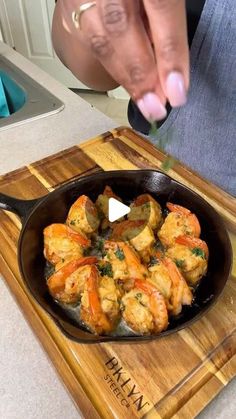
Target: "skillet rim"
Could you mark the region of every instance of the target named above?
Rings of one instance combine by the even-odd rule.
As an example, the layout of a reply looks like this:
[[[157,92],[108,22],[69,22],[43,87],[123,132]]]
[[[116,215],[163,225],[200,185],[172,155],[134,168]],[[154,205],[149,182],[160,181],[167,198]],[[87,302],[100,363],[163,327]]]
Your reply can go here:
[[[18,264],[22,278],[31,295],[40,307],[48,314],[65,336],[74,341],[80,343],[85,343],[90,344],[104,342],[122,342],[126,343],[145,342],[151,341],[168,336],[188,327],[197,321],[211,309],[216,303],[223,292],[231,273],[233,260],[233,251],[228,232],[223,219],[213,206],[208,203],[203,197],[189,187],[174,179],[162,171],[154,169],[136,169],[132,170],[117,170],[96,172],[89,175],[80,176],[57,187],[52,191],[37,200],[35,204],[26,215],[23,222],[22,227],[18,241],[18,250],[17,254]],[[62,320],[54,313],[41,304],[37,296],[32,290],[30,286],[30,281],[27,281],[22,264],[22,259],[21,254],[23,238],[29,221],[32,216],[39,208],[45,202],[53,195],[59,194],[71,189],[76,185],[86,181],[93,181],[94,177],[99,178],[117,176],[127,177],[131,174],[134,175],[141,172],[142,174],[157,173],[168,179],[171,185],[177,185],[184,189],[189,195],[193,195],[198,199],[204,203],[205,207],[208,207],[220,225],[225,237],[224,238],[227,243],[227,258],[225,261],[226,267],[225,280],[221,291],[214,295],[207,305],[200,310],[195,316],[172,329],[167,330],[155,335],[125,336],[102,336],[83,331],[79,326],[70,325],[72,328],[79,329],[81,333],[85,333],[94,338],[92,339],[77,337],[68,332],[63,325],[66,321]]]

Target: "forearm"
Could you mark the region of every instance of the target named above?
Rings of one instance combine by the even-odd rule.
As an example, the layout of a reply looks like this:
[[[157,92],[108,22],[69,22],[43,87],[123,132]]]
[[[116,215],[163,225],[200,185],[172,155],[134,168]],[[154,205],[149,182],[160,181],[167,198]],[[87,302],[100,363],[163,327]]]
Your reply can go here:
[[[118,86],[118,83],[110,76],[99,62],[79,39],[76,35],[72,20],[67,17],[68,10],[63,6],[63,2],[59,1],[55,8],[52,29],[52,37],[54,48],[58,56],[65,66],[70,69],[75,76],[84,84],[95,90],[102,91],[112,90]]]

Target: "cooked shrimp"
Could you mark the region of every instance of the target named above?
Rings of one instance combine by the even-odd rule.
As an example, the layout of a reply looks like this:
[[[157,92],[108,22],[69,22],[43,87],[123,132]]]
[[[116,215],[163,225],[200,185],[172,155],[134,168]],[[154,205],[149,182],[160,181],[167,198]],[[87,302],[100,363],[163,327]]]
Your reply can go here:
[[[90,242],[87,238],[83,233],[78,231],[76,232],[69,227],[63,224],[52,224],[44,229],[44,255],[47,260],[52,264],[56,264],[60,262],[68,261],[75,258],[79,258],[83,256],[83,251],[85,248],[90,246]]]
[[[175,240],[175,244],[168,249],[167,254],[176,264],[179,268],[187,282],[192,285],[196,285],[202,277],[206,274],[207,270],[207,263],[209,255],[209,251],[207,245],[203,240],[189,236],[180,236]]]
[[[97,262],[97,257],[83,257],[85,258],[77,259],[73,260],[66,264],[60,269],[50,276],[47,282],[48,287],[51,295],[59,301],[67,303],[73,303],[78,301],[84,288],[85,280],[90,276],[91,270],[91,266]]]
[[[110,332],[114,326],[114,322],[117,318],[119,313],[119,308],[117,299],[118,295],[114,285],[108,284],[108,291],[106,291],[106,281],[101,279],[98,272],[97,268],[93,266],[90,275],[87,280],[85,285],[85,289],[81,301],[81,318],[89,327],[94,333],[100,334],[104,334]],[[113,279],[110,278],[109,281]]]
[[[116,321],[119,314],[120,309],[119,304],[119,299],[121,295],[119,290],[116,286],[113,278],[103,276],[100,280],[99,286],[99,290],[98,288],[101,305],[103,311],[113,323]]]
[[[81,231],[85,233],[85,234],[89,234],[95,232],[98,228],[100,223],[97,210],[95,206],[91,200],[87,196],[83,195],[78,198],[70,208],[66,223],[75,231]]]
[[[192,292],[191,291],[182,275],[175,264],[170,258],[164,257],[163,262],[167,269],[172,282],[170,303],[171,307],[170,312],[174,315],[178,315],[182,310],[182,305],[191,305],[193,298]]]
[[[142,220],[126,220],[116,225],[113,230],[112,238],[115,240],[125,240],[129,241],[138,252],[143,260],[146,262],[149,262],[152,251],[152,246],[155,242],[155,238],[152,229]]]
[[[153,332],[154,327],[154,323],[152,314],[149,308],[149,296],[144,293],[140,289],[134,288],[123,296],[121,302],[122,315],[125,321],[130,328],[136,332],[142,335],[149,334]]]
[[[166,329],[168,325],[168,314],[164,298],[162,294],[157,290],[157,288],[147,281],[142,281],[138,279],[136,279],[134,285],[136,287],[140,289],[148,295],[150,296],[150,310],[154,318],[154,331],[157,332],[161,332],[161,331]]]
[[[138,196],[130,207],[131,211],[127,217],[131,220],[143,220],[148,224],[151,229],[156,229],[159,225],[162,219],[162,213],[161,208],[159,204],[151,195],[147,194],[143,194],[143,195]]]
[[[158,261],[157,263],[150,267],[149,266],[150,280],[156,287],[161,293],[164,297],[168,305],[171,295],[172,282],[167,268],[161,261]]]
[[[195,214],[191,213],[191,211],[179,205],[173,204],[169,202],[168,204],[167,202],[167,208],[172,212],[174,212],[180,215],[187,217],[187,223],[188,225],[192,231],[192,235],[196,237],[199,237],[201,233],[201,228],[198,219]]]
[[[122,248],[118,242],[106,241],[104,244],[104,248],[106,252],[106,256],[104,257],[104,261],[111,264],[114,279],[124,281],[128,279],[129,277],[129,273],[127,259],[124,252]]]
[[[195,214],[193,214],[187,209],[181,206],[170,203],[167,203],[167,208],[171,211],[166,218],[161,228],[158,233],[158,237],[163,244],[168,247],[174,244],[176,236],[188,234],[194,237],[199,237],[201,232],[200,224]]]
[[[126,259],[130,278],[139,278],[141,279],[146,278],[147,274],[147,268],[142,264],[138,255],[133,248],[125,243],[120,242],[122,243],[119,244],[123,251]]]
[[[209,255],[209,250],[207,245],[206,242],[198,238],[193,237],[186,235],[181,235],[183,236],[178,236],[175,241],[176,243],[185,245],[192,249],[200,249],[201,251],[200,253],[203,258],[208,259]],[[197,253],[196,251],[193,253]]]
[[[143,281],[135,278],[134,285],[134,289],[125,295],[122,299],[123,313],[123,317],[127,324],[134,330],[142,334],[159,333],[167,328],[168,324],[168,314],[164,298],[157,288],[147,281]]]
[[[104,246],[107,253],[104,259],[105,261],[110,263],[112,267],[113,275],[113,279],[120,281],[129,286],[128,281],[133,278],[138,278],[142,279],[146,278],[148,272],[146,267],[142,264],[138,255],[132,247],[126,243],[120,242],[106,241]]]
[[[109,199],[114,198],[121,201],[114,193],[110,187],[106,186],[103,193],[98,196],[95,204],[85,195],[80,196],[71,207],[65,224],[52,224],[44,229],[44,254],[46,259],[54,265],[54,272],[47,280],[49,291],[53,298],[66,304],[80,303],[80,318],[93,333],[105,335],[114,330],[122,317],[135,332],[142,335],[160,333],[168,328],[168,315],[176,316],[181,313],[183,306],[192,305],[193,295],[189,285],[196,285],[207,270],[209,252],[207,244],[199,238],[201,231],[198,219],[190,210],[179,205],[167,202],[169,213],[162,225],[162,212],[160,206],[150,194],[143,194],[137,197],[132,204],[128,219],[110,223],[108,219]],[[92,253],[97,256],[84,256]],[[108,231],[101,231],[108,227]]]

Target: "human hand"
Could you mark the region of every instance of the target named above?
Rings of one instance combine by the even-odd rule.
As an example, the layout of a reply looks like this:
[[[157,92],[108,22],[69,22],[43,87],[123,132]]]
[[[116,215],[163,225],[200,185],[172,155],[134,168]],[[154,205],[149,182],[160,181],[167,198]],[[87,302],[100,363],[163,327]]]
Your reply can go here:
[[[187,38],[185,0],[97,0],[96,5],[83,12],[80,17],[80,28],[77,32],[80,39],[92,52],[111,76],[126,89],[148,121],[162,120],[167,114],[165,106],[167,101],[174,107],[183,106],[186,101],[189,84],[189,55]],[[85,1],[71,0],[72,5],[76,11]]]

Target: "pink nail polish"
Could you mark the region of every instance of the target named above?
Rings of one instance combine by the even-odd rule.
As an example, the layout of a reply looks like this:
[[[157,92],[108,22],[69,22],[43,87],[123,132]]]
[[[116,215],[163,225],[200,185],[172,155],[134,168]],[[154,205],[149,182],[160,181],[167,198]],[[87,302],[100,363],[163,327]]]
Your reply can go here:
[[[181,73],[177,72],[171,72],[168,76],[166,82],[166,90],[168,99],[172,107],[178,107],[182,106],[186,103],[187,99],[187,95],[185,87],[184,79]]]
[[[166,109],[161,102],[159,98],[156,94],[152,93],[146,93],[142,98],[137,101],[137,105],[139,109],[146,119],[151,122],[151,121],[155,121],[163,119],[167,116],[167,112]]]

